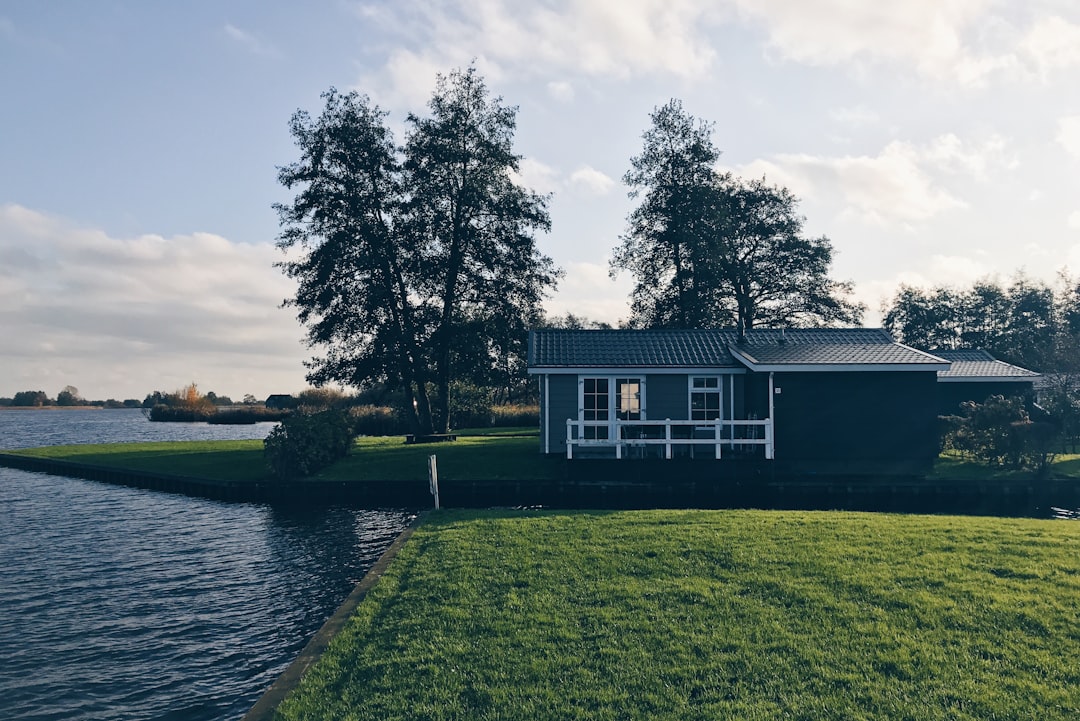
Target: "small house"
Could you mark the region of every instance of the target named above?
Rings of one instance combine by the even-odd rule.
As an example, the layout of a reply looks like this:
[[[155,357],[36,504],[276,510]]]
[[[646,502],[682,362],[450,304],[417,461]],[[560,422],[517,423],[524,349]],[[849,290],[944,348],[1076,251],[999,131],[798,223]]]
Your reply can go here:
[[[897,343],[883,329],[753,329],[742,334],[734,330],[533,330],[529,338],[528,371],[539,379],[542,453],[575,458],[660,458],[781,464],[785,471],[803,473],[863,473],[920,474],[929,469],[937,455],[938,373],[951,367],[945,359]]]
[[[950,369],[938,372],[938,411],[940,415],[961,415],[960,404],[967,401],[982,403],[992,395],[1019,396],[1030,402],[1034,401],[1036,393],[1035,384],[1041,378],[1040,374],[996,359],[987,351],[975,349],[935,350],[934,355],[950,362]]]

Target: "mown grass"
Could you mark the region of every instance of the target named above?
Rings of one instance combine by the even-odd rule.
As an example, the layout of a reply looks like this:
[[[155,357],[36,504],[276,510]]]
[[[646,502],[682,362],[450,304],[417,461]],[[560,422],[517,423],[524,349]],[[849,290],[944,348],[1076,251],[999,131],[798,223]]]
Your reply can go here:
[[[947,451],[939,456],[932,472],[927,477],[931,480],[984,480],[1021,481],[1034,479],[1036,475],[1035,471],[1028,469],[1012,469],[986,464],[952,451]],[[1080,478],[1080,454],[1064,454],[1056,457],[1052,464],[1050,473],[1052,478]]]
[[[359,480],[427,481],[427,456],[437,455],[440,478],[476,480],[532,480],[558,477],[563,468],[562,460],[538,458],[537,432],[533,429],[500,429],[462,431],[457,441],[449,443],[405,445],[401,436],[358,438],[349,456],[312,477],[319,479],[340,481]],[[263,481],[273,479],[263,457],[263,442],[259,440],[236,441],[192,441],[43,447],[13,451],[20,454],[112,467],[234,481]]]
[[[1080,602],[1080,525],[1064,521],[759,511],[539,512],[443,512],[436,513],[418,530],[321,659],[277,711],[280,719],[942,719],[1072,719],[1080,717],[1080,628],[1075,621]]]

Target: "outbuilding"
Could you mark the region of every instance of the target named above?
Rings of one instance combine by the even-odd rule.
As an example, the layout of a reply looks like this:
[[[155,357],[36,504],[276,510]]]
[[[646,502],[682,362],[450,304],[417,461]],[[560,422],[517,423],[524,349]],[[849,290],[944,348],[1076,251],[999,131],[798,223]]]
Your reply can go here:
[[[950,369],[948,360],[897,343],[883,329],[754,329],[741,334],[735,330],[534,330],[529,334],[528,371],[540,380],[541,452],[575,458],[676,458],[782,465],[785,472],[801,473],[918,475],[928,471],[937,455],[938,372]]]
[[[987,351],[976,349],[960,349],[956,350],[935,350],[932,354],[950,362],[950,369],[938,372],[938,411],[940,415],[962,415],[960,404],[967,401],[982,403],[992,395],[1001,395],[1006,397],[1019,396],[1030,402],[1034,401],[1036,393],[1035,384],[1042,377],[1039,373],[998,360]]]

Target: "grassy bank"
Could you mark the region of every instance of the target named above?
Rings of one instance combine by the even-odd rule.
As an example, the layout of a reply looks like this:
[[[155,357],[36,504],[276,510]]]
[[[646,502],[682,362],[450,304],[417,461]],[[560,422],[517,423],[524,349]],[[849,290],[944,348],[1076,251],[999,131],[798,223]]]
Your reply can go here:
[[[419,529],[316,666],[278,711],[282,719],[1018,719],[1072,719],[1080,716],[1080,640],[1075,615],[1080,603],[1080,524],[1058,521],[823,513],[721,511],[589,513],[441,512]]]
[[[437,454],[440,478],[483,480],[540,480],[557,477],[563,467],[561,459],[540,459],[537,454],[537,433],[533,429],[503,429],[467,432],[452,443],[405,445],[401,436],[358,438],[350,456],[313,477],[324,480],[343,481],[354,480],[427,481],[427,456]],[[57,446],[12,451],[19,454],[156,473],[185,475],[221,480],[259,481],[273,479],[263,459],[262,440],[241,440]]]
[[[440,478],[475,480],[558,480],[565,474],[565,461],[560,458],[546,458],[538,455],[538,434],[535,429],[517,428],[464,430],[453,443],[405,445],[401,436],[365,437],[357,439],[351,455],[313,477],[333,481],[365,480],[426,481],[427,456],[437,454]],[[272,478],[263,460],[261,439],[240,441],[206,441],[60,446],[18,450],[13,453],[158,473],[175,474],[234,481],[264,481]],[[991,467],[948,453],[939,459],[929,481],[1000,480],[1021,481],[1035,478],[1031,470],[1016,471]],[[1080,478],[1080,455],[1062,455],[1054,462],[1052,475],[1057,478]]]

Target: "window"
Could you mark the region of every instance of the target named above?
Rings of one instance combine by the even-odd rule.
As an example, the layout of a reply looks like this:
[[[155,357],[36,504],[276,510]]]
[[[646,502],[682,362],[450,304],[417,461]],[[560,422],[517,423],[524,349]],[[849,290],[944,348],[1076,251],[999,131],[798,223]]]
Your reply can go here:
[[[711,421],[721,418],[721,397],[720,378],[715,377],[690,377],[690,420],[699,421]]]
[[[609,419],[609,378],[585,378],[583,382],[583,413],[582,420],[588,422],[602,422],[606,423]],[[587,425],[583,428],[584,438],[592,440],[603,440],[609,437],[607,425]]]
[[[641,420],[641,381],[637,378],[618,378],[616,382],[616,414],[618,419],[626,421]]]

